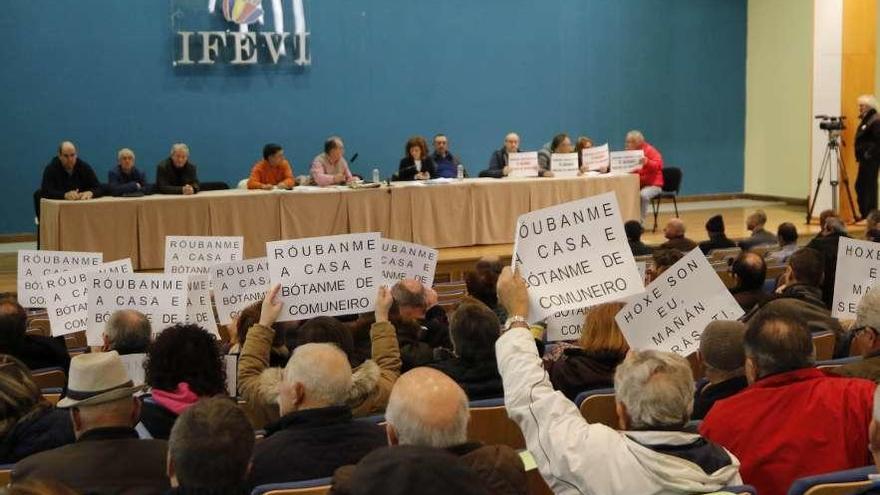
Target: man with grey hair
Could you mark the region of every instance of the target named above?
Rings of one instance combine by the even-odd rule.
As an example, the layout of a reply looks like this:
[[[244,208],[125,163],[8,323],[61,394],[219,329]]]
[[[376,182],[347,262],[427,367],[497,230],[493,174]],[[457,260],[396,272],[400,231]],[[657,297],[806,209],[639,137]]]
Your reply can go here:
[[[145,315],[135,310],[126,309],[117,311],[112,314],[105,325],[103,336],[103,344],[102,351],[116,350],[120,355],[145,353],[150,343],[152,333],[150,321]]]
[[[776,245],[778,242],[777,236],[773,234],[765,229],[765,225],[767,221],[767,217],[764,211],[759,209],[750,214],[747,218],[746,223],[747,229],[752,232],[749,237],[740,241],[739,246],[745,251],[757,246]]]
[[[108,189],[111,195],[116,196],[140,196],[150,193],[150,187],[145,173],[135,167],[135,154],[130,148],[121,148],[117,154],[117,166],[111,169],[108,173]]]
[[[745,359],[743,343],[745,328],[743,323],[736,321],[716,320],[707,325],[700,338],[699,354],[705,369],[706,381],[696,390],[692,419],[699,420],[703,419],[715,402],[734,395],[748,386],[744,369]]]
[[[671,218],[664,228],[664,236],[668,240],[659,246],[660,249],[676,249],[685,254],[697,247],[696,242],[685,236],[686,231],[686,227],[683,221],[678,218]]]
[[[870,290],[861,298],[856,311],[856,319],[850,331],[852,336],[851,347],[851,354],[862,356],[862,360],[836,368],[833,372],[841,376],[863,378],[876,382],[880,381],[880,290]]]
[[[310,179],[313,184],[320,186],[344,185],[352,181],[354,177],[344,156],[345,149],[344,144],[341,138],[337,136],[331,136],[324,141],[324,151],[313,159],[310,170]]]
[[[509,159],[509,154],[520,152],[520,138],[518,134],[514,132],[510,132],[505,137],[503,147],[494,151],[490,158],[488,168],[480,172],[479,177],[502,178],[508,176],[510,172]]]
[[[198,193],[200,188],[196,165],[189,161],[190,151],[187,145],[183,143],[177,143],[172,146],[169,157],[164,159],[157,164],[156,187],[157,192],[163,194],[177,194],[190,195]]]
[[[540,473],[555,494],[601,493],[606,494],[684,494],[715,492],[726,486],[741,484],[738,459],[723,448],[695,434],[683,432],[692,410],[694,382],[687,360],[673,354],[649,350],[631,353],[617,368],[614,380],[621,431],[616,431],[604,425],[587,423],[575,405],[560,392],[554,391],[536,348],[534,339],[528,327],[529,297],[525,281],[506,266],[498,281],[499,298],[510,316],[496,345],[498,364],[503,379],[507,412],[523,431],[528,450],[533,453]]]
[[[664,164],[662,155],[658,150],[646,141],[641,131],[631,130],[625,136],[625,149],[629,151],[641,150],[644,154],[641,160],[640,167],[631,172],[639,174],[641,205],[641,221],[643,222],[647,214],[648,205],[652,199],[660,194],[664,185],[664,181],[662,169]]]
[[[351,410],[344,405],[352,385],[352,371],[347,356],[335,345],[324,343],[308,343],[295,348],[285,368],[278,392],[280,420],[266,426],[266,438],[256,446],[253,459],[253,467],[249,481],[251,486],[273,483],[288,482],[328,477],[339,467],[356,463],[367,453],[385,444],[385,434],[381,427],[372,423],[353,420]],[[282,305],[275,297],[268,304],[264,303],[262,312],[271,312],[276,319]],[[277,285],[272,289],[277,293]]]
[[[43,173],[40,194],[42,198],[52,199],[83,200],[95,198],[101,196],[101,186],[94,171],[90,165],[78,157],[76,145],[69,141],[63,141],[58,145],[57,154],[46,166]]]

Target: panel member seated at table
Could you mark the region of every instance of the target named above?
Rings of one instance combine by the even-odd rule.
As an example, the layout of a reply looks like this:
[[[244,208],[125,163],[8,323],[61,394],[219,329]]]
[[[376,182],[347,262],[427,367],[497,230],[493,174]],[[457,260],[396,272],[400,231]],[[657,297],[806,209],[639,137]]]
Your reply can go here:
[[[539,169],[539,174],[543,177],[553,177],[553,173],[551,170],[551,156],[555,153],[572,153],[574,150],[572,143],[568,135],[564,133],[560,133],[555,136],[550,143],[549,147],[542,148],[538,153]]]
[[[185,143],[177,143],[172,146],[169,157],[159,162],[157,166],[156,185],[156,192],[163,194],[176,194],[191,195],[199,192],[199,183],[196,166],[189,161],[190,150]]]
[[[642,133],[636,129],[626,133],[625,144],[625,150],[643,150],[644,156],[641,160],[641,167],[632,171],[632,173],[638,173],[640,180],[641,212],[642,222],[647,214],[647,209],[651,199],[657,196],[661,193],[663,185],[663,159],[661,153],[646,141]]]
[[[131,149],[127,148],[121,148],[117,154],[117,166],[108,171],[108,191],[113,196],[138,196],[151,193],[151,187],[147,182],[147,178],[145,173],[136,168],[135,163],[135,155]]]
[[[510,172],[510,168],[508,162],[510,153],[520,152],[519,146],[520,142],[520,137],[515,133],[511,132],[506,135],[504,141],[504,147],[494,151],[490,158],[488,169],[481,171],[479,177],[486,177],[499,178],[506,177]]]
[[[587,171],[584,167],[582,161],[582,150],[594,147],[592,139],[586,136],[579,136],[576,142],[574,151],[578,156],[578,162],[580,170],[583,173]]]
[[[405,157],[401,159],[399,163],[398,180],[404,181],[415,180],[427,180],[436,176],[436,166],[432,158],[428,155],[426,140],[420,136],[413,136],[406,142],[405,151]]]
[[[283,147],[278,144],[270,143],[263,146],[263,159],[255,163],[252,168],[247,184],[247,189],[262,189],[267,190],[276,189],[291,189],[296,185],[291,164],[285,159]]]
[[[314,184],[322,187],[340,184],[345,184],[351,181],[353,178],[352,174],[344,157],[344,144],[341,138],[336,136],[331,136],[324,142],[324,152],[316,156],[313,160],[310,171],[311,180]]]
[[[101,195],[101,186],[94,171],[90,165],[78,158],[76,146],[71,141],[64,141],[58,146],[57,155],[46,166],[43,173],[40,196],[49,199],[87,200]]]
[[[431,155],[436,167],[436,177],[445,178],[456,178],[458,166],[462,164],[459,158],[449,151],[448,137],[441,133],[434,136],[433,145],[434,150]],[[465,177],[467,175],[465,170]]]

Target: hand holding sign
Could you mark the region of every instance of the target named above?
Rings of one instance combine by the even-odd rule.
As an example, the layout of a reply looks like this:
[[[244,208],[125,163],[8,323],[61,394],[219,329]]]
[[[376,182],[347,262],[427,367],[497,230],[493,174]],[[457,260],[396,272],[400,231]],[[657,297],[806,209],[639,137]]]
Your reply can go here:
[[[510,267],[504,267],[497,281],[496,288],[498,299],[507,312],[509,316],[520,316],[528,319],[529,315],[529,298],[528,287],[525,281],[520,275],[519,270],[514,273]]]
[[[281,287],[280,284],[275,284],[266,293],[262,303],[259,324],[262,326],[270,328],[277,321],[283,305],[277,297]]]
[[[391,294],[391,290],[385,285],[379,287],[374,310],[376,323],[389,321],[389,317],[390,309],[393,303],[393,298]]]

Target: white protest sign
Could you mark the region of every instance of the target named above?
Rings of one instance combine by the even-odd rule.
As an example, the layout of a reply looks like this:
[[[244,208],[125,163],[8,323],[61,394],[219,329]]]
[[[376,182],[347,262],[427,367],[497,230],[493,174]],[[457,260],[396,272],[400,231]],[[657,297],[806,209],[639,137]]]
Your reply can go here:
[[[102,263],[104,254],[95,252],[44,251],[32,250],[19,250],[17,260],[17,297],[19,302],[23,307],[32,308],[46,308],[46,298],[39,280],[43,276],[68,270],[96,266]]]
[[[610,157],[608,144],[606,143],[601,146],[589,148],[581,149],[582,163],[589,171],[605,171],[609,169]]]
[[[210,283],[210,278],[206,275],[190,274],[187,280],[187,308],[185,322],[195,324],[205,329],[210,333],[218,337],[219,334],[211,302]]]
[[[239,236],[228,237],[210,236],[166,236],[164,270],[165,274],[200,274],[207,275],[211,266],[220,263],[239,261],[243,260],[243,237]]]
[[[700,250],[694,249],[665,271],[647,287],[645,293],[631,298],[615,318],[631,348],[637,350],[652,349],[677,353],[682,356],[687,356],[698,349],[700,336],[708,323],[716,319],[735,320],[742,316],[744,312],[725,286]]]
[[[546,338],[547,342],[578,340],[581,336],[586,317],[590,310],[589,308],[580,308],[578,309],[561,311],[553,314],[546,321]]]
[[[537,152],[524,152],[520,153],[509,153],[508,158],[508,165],[510,169],[509,177],[537,177],[539,174],[539,165]]]
[[[227,387],[227,393],[232,397],[237,397],[237,383],[238,361],[239,355],[235,354],[228,354],[224,356],[225,362],[226,379]]]
[[[578,161],[578,157],[577,153],[553,153],[551,156],[551,170],[555,177],[577,177],[580,171]]]
[[[176,275],[148,274],[92,273],[89,280],[88,295],[87,341],[89,346],[102,345],[102,328],[113,312],[122,309],[132,309],[141,312],[150,320],[154,336],[167,327],[185,321],[187,297],[187,282],[185,277]]]
[[[135,386],[143,385],[145,382],[145,371],[143,366],[146,356],[144,353],[137,353],[133,354],[119,355],[129,377]]]
[[[323,315],[332,316],[367,312],[373,310],[377,288],[382,282],[379,265],[381,236],[377,233],[362,233],[281,241],[267,242],[267,254],[272,285],[281,284],[279,297],[284,304],[279,321],[301,320]]]
[[[618,151],[610,153],[610,169],[612,172],[623,173],[628,173],[641,167],[641,160],[644,156],[644,152],[641,150],[631,150],[627,151]]]
[[[219,322],[224,325],[229,325],[244,308],[263,299],[266,291],[270,286],[269,267],[267,258],[263,257],[238,262],[218,264],[211,268],[211,279]]]
[[[427,287],[432,287],[438,256],[438,250],[417,244],[382,238],[381,243],[381,255],[380,262],[382,278],[385,284],[390,287],[402,279],[413,279],[417,280]]]
[[[55,337],[86,330],[86,323],[88,315],[87,295],[88,291],[89,274],[97,272],[120,273],[133,273],[130,257],[125,259],[84,268],[55,273],[42,277],[41,282],[46,298],[46,305],[48,316],[50,321],[51,335]]]
[[[837,270],[835,275],[832,311],[832,316],[842,320],[855,319],[858,303],[865,294],[874,288],[880,277],[880,244],[873,242],[841,237],[838,245]]]
[[[644,261],[637,261],[637,266],[639,273],[640,276],[643,281],[646,281],[647,277],[647,263]]]
[[[644,287],[627,241],[617,200],[613,192],[603,194],[525,214],[519,217],[515,237],[514,265],[519,265],[522,275],[529,287],[530,314],[535,322],[560,311],[583,308],[617,300],[643,292]]]

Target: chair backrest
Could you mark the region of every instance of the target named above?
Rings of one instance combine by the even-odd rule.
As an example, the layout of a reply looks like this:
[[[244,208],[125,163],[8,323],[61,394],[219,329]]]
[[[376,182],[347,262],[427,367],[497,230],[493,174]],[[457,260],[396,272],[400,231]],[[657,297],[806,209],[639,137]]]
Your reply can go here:
[[[664,167],[662,171],[664,183],[662,190],[665,192],[673,192],[678,193],[680,189],[683,174],[680,168],[674,167]]]
[[[722,261],[727,262],[728,259],[735,259],[743,251],[738,246],[733,248],[726,248],[714,249],[709,252],[707,256],[710,261]]]
[[[823,361],[832,359],[836,340],[835,334],[831,332],[819,332],[812,335],[816,358],[817,361]]]
[[[250,495],[323,495],[330,492],[331,478],[324,478],[294,482],[266,484],[255,487],[252,491]]]
[[[55,388],[63,388],[66,384],[66,375],[63,369],[58,367],[52,367],[33,370],[32,375],[35,383],[40,389]]]
[[[51,336],[50,323],[48,318],[35,318],[28,321],[27,333],[33,335]]]
[[[583,392],[577,396],[575,402],[579,407],[581,413],[585,420],[590,423],[600,423],[615,429],[619,429],[619,420],[616,409],[615,398],[615,394],[613,389],[598,389],[596,390]]]
[[[509,418],[502,399],[491,399],[487,400],[470,402],[470,420],[468,426],[468,441],[480,441],[485,444],[498,444],[507,445],[514,449],[525,449],[525,441],[521,431],[514,421]]]
[[[42,394],[44,398],[54,406],[60,401],[62,393],[51,393],[43,392]]]
[[[801,478],[794,481],[788,491],[788,495],[836,495],[851,494],[872,484],[872,480],[867,479],[869,475],[878,473],[874,465],[865,467],[823,474]]]
[[[454,281],[456,282],[436,283],[432,286],[438,297],[438,304],[448,312],[455,310],[460,303],[467,295],[467,288],[464,281]]]
[[[14,464],[7,464],[5,465],[0,465],[0,487],[4,487],[11,482],[11,475]]]

